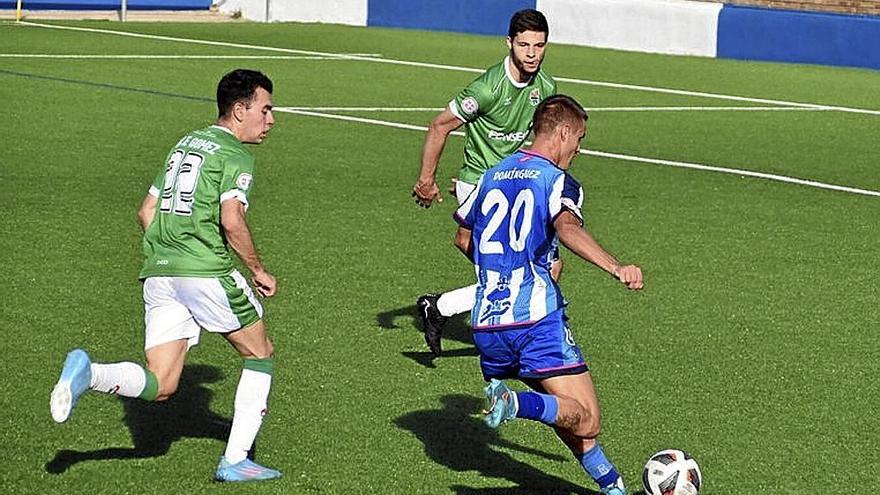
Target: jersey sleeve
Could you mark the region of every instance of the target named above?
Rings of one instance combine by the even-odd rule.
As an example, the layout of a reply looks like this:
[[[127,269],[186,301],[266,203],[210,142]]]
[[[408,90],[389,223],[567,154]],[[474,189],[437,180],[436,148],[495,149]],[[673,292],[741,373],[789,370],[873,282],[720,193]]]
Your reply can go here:
[[[160,197],[164,187],[164,183],[168,170],[168,165],[175,152],[173,149],[166,157],[164,164],[157,173],[148,191],[149,194],[155,197]]]
[[[476,186],[464,202],[459,207],[453,215],[453,217],[460,226],[472,231],[475,223],[475,210],[474,205],[481,189],[482,181],[482,176]]]
[[[549,211],[553,222],[563,211],[570,211],[578,220],[583,227],[584,221],[582,211],[584,196],[583,190],[580,184],[572,177],[568,173],[563,173],[554,182],[549,199]]]
[[[471,122],[487,112],[493,103],[494,98],[491,91],[483,81],[478,79],[474,81],[462,90],[454,99],[449,102],[449,109],[457,118],[464,122]]]
[[[164,180],[166,173],[165,167],[163,167],[157,174],[148,191],[148,194],[158,198],[161,194],[163,187]]]
[[[254,161],[252,156],[242,155],[234,155],[226,159],[220,185],[220,202],[222,203],[230,199],[237,199],[247,207],[250,205],[248,199],[253,183]]]

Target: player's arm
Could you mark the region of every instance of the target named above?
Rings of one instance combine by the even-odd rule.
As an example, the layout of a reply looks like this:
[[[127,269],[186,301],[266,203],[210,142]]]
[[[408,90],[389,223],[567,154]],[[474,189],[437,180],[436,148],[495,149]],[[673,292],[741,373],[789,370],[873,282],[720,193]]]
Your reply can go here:
[[[271,297],[276,292],[276,282],[274,277],[264,269],[250,231],[246,221],[246,209],[244,204],[236,199],[229,199],[221,203],[221,224],[224,230],[228,244],[252,273],[252,281],[258,293],[265,297]]]
[[[563,245],[585,260],[590,262],[612,275],[629,288],[635,290],[641,289],[644,285],[641,269],[636,265],[622,265],[595,240],[582,226],[579,219],[569,211],[562,211],[554,222],[554,226]]]
[[[147,229],[154,219],[156,207],[158,203],[158,197],[149,192],[145,197],[138,211],[138,219],[143,231]]]
[[[442,198],[439,188],[436,183],[435,177],[438,164],[448,136],[452,132],[464,124],[448,107],[433,119],[427,131],[423,148],[419,178],[413,189],[413,195],[421,206],[428,208],[434,200],[442,203]]]
[[[454,241],[456,246],[467,258],[473,262],[473,256],[472,231],[462,226],[459,226],[456,232],[455,239]]]

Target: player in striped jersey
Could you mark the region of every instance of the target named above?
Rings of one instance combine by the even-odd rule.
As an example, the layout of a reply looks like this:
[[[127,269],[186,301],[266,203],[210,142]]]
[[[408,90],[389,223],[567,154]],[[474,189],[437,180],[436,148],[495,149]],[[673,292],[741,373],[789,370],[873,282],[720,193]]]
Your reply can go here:
[[[518,151],[484,173],[473,192],[454,214],[459,224],[455,244],[474,262],[478,283],[471,320],[484,378],[491,382],[485,390],[489,404],[485,421],[493,428],[517,417],[539,421],[551,426],[606,495],[626,494],[622,478],[597,441],[600,428],[600,411],[591,375],[567,324],[562,293],[550,273],[553,252],[560,242],[579,256],[611,274],[631,290],[643,288],[642,271],[637,265],[622,265],[583,228],[583,190],[567,172],[586,132],[587,113],[575,100],[562,94],[545,99],[535,111],[533,127],[535,135],[532,149]],[[535,391],[514,393],[501,379],[518,378]]]

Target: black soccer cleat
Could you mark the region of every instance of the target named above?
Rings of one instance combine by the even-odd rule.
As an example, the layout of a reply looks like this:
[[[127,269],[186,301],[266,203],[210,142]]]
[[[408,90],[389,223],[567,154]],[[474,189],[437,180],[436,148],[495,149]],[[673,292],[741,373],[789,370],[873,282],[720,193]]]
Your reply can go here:
[[[442,351],[441,346],[441,341],[442,329],[446,322],[448,317],[442,315],[437,308],[437,303],[439,296],[435,294],[427,294],[420,296],[417,300],[417,313],[424,335],[425,341],[434,356],[439,357]]]

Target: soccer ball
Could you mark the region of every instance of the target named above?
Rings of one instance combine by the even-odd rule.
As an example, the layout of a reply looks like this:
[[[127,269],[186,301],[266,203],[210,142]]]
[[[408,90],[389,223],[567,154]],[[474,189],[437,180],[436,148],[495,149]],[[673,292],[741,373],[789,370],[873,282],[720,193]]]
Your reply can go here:
[[[697,495],[702,483],[702,477],[696,461],[684,451],[673,449],[668,449],[655,453],[646,463],[643,473],[643,484],[647,495]]]

